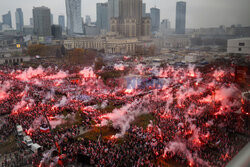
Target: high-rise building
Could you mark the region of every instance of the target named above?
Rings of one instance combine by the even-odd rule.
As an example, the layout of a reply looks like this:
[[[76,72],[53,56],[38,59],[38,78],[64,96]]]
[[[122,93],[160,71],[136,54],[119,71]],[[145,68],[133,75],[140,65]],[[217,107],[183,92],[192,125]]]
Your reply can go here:
[[[53,14],[50,14],[51,25],[53,25],[54,21],[53,20]]]
[[[2,18],[3,24],[4,24],[8,25],[11,29],[12,28],[12,24],[11,13],[9,10],[8,13],[3,15],[2,14]]]
[[[83,32],[82,22],[81,11],[81,0],[65,0],[66,4],[67,23],[67,30],[69,35],[72,34],[82,34]]]
[[[176,3],[176,23],[175,30],[176,34],[185,34],[186,22],[186,2],[180,1]]]
[[[62,27],[59,25],[52,25],[51,28],[51,32],[53,37],[57,39],[58,39],[62,37]]]
[[[142,17],[146,17],[146,3],[143,3],[142,6]]]
[[[160,23],[160,9],[156,8],[152,8],[150,9],[151,23],[151,30],[152,32],[156,32],[159,31]]]
[[[40,36],[51,36],[51,18],[50,9],[46,7],[42,6],[43,7],[34,7],[33,9],[33,13],[34,29],[34,34]]]
[[[59,15],[58,20],[59,25],[61,26],[63,31],[65,31],[65,16],[63,15]]]
[[[2,31],[2,24],[4,23],[0,22],[0,31]]]
[[[86,15],[85,21],[86,25],[90,25],[91,23],[91,17],[88,15]]]
[[[120,0],[119,7],[120,5],[119,10],[120,8],[119,13],[119,15],[121,19],[133,18],[137,20],[135,21],[140,21],[142,17],[142,0]]]
[[[112,18],[111,21],[111,31],[113,32],[117,32],[122,35],[126,37],[132,37],[149,36],[150,34],[150,18],[148,17],[142,17],[142,0],[120,0],[119,7],[119,17],[117,18]]]
[[[31,18],[29,19],[30,23],[30,26],[34,26],[34,22],[33,18]]]
[[[15,13],[16,19],[16,30],[20,32],[22,31],[24,25],[23,14],[22,9],[21,8],[17,8]]]
[[[108,4],[109,16],[110,18],[115,17],[119,17],[119,0],[108,0]]]
[[[24,25],[23,14],[23,13],[21,8],[17,8],[15,13],[16,19],[16,30],[20,32],[21,31],[22,31]]]
[[[118,18],[119,16],[119,0],[108,0],[108,28],[110,31],[110,22],[111,18]]]
[[[100,31],[101,30],[108,30],[108,3],[97,3],[96,5],[96,9],[97,15],[96,24]]]
[[[166,35],[170,33],[171,32],[171,28],[170,21],[167,19],[163,19],[165,20],[162,20],[160,28],[161,33],[164,35]]]
[[[165,29],[171,29],[171,25],[169,20],[167,19],[163,19],[161,23],[161,27]]]

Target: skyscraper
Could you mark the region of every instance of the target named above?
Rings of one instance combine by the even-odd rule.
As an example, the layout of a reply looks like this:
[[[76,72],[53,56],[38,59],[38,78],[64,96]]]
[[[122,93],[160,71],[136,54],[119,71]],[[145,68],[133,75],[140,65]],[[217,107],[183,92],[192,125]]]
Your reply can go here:
[[[34,7],[33,10],[33,14],[34,30],[34,34],[40,36],[51,36],[51,20],[50,9],[46,7],[42,6],[43,7]]]
[[[111,18],[118,18],[119,16],[119,0],[108,0],[108,28],[110,31],[110,22]]]
[[[76,34],[74,33],[82,34],[83,32],[82,22],[81,11],[81,0],[66,0],[66,5],[67,23],[67,28],[68,34]]]
[[[23,14],[22,9],[21,8],[17,8],[15,13],[16,19],[16,30],[20,32],[22,31],[24,25]]]
[[[56,39],[60,39],[62,36],[62,27],[59,25],[53,25],[51,26],[51,30],[52,36]]]
[[[61,26],[63,31],[65,31],[65,16],[63,15],[59,15],[58,20],[59,25]]]
[[[0,31],[2,31],[2,24],[4,23],[0,22]]]
[[[186,22],[186,2],[180,1],[176,3],[176,23],[175,30],[176,34],[185,34]]]
[[[164,34],[164,36],[170,34],[171,30],[171,28],[170,21],[167,19],[163,19],[165,20],[162,20],[160,28],[160,30],[163,36]]]
[[[143,18],[142,15],[142,0],[120,0],[119,7],[119,17],[117,18],[112,18],[111,21],[111,31],[113,32],[117,32],[122,35],[126,37],[132,37],[149,36],[150,34],[150,18],[147,17]]]
[[[119,0],[108,0],[109,15],[110,19],[112,17],[119,17]]]
[[[142,0],[120,0],[119,7],[120,5],[119,10],[119,17],[122,19],[134,18],[138,22],[141,20],[142,16]]]
[[[146,17],[146,3],[143,3],[142,6],[142,17]]]
[[[53,14],[50,14],[51,25],[53,25],[54,21],[53,20]]]
[[[91,23],[91,17],[88,15],[86,15],[85,21],[86,25],[90,25]]]
[[[100,31],[101,30],[108,30],[108,3],[97,3],[96,5],[96,9],[97,15],[96,24]]]
[[[30,20],[30,26],[34,26],[34,23],[33,18],[34,17],[30,18],[29,22]]]
[[[152,8],[150,9],[151,23],[151,30],[152,32],[156,32],[159,31],[160,23],[160,9],[156,8]]]
[[[4,24],[8,25],[11,29],[12,28],[12,24],[11,13],[9,10],[8,13],[4,15],[2,15],[2,19],[3,23]]]

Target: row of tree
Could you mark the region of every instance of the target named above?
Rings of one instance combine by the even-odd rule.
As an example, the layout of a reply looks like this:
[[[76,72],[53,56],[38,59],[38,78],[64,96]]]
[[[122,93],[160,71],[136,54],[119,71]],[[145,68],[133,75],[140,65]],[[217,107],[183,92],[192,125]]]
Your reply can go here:
[[[67,64],[78,64],[91,65],[94,63],[97,56],[97,52],[96,50],[88,49],[75,48],[75,49],[68,50],[67,51],[63,45],[59,46],[49,46],[41,44],[39,44],[29,45],[26,51],[27,54],[32,57],[39,56],[39,57],[44,58],[53,57],[58,59],[62,59],[63,62]],[[102,63],[98,65],[102,65]]]
[[[41,44],[32,44],[34,45],[29,45],[26,51],[27,54],[32,57],[38,56],[43,57],[55,57],[59,58],[64,56],[66,53],[66,51],[63,45],[59,46],[53,46],[55,45],[50,46]]]

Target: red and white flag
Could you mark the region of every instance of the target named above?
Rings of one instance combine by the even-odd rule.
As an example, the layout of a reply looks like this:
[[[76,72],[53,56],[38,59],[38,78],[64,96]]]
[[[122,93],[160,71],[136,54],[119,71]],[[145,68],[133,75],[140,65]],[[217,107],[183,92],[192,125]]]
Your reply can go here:
[[[46,133],[50,132],[50,130],[48,126],[46,126],[42,125],[41,127],[40,125],[40,130],[42,133]]]

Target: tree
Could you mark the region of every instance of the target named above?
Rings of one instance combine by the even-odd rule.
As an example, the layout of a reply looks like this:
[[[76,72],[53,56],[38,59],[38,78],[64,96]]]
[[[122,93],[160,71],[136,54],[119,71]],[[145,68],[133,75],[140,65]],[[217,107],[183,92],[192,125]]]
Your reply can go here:
[[[68,55],[69,59],[69,62],[75,64],[80,64],[82,63],[82,59],[81,59],[84,55],[84,50],[79,48],[75,48],[77,49],[74,49],[70,51],[69,51]]]
[[[85,50],[85,55],[84,60],[85,58],[85,64],[88,65],[92,65],[95,61],[97,55],[97,51],[92,49],[89,49]]]
[[[46,46],[44,45],[39,44],[36,44],[28,46],[27,52],[29,56],[37,56],[35,55],[43,56],[43,53],[46,48]]]
[[[88,66],[93,65],[94,62],[96,57],[97,52],[95,50],[91,50],[91,49],[86,50],[79,48],[74,48],[76,49],[68,50],[67,52],[66,61],[69,63],[73,64],[77,64],[88,65]]]

